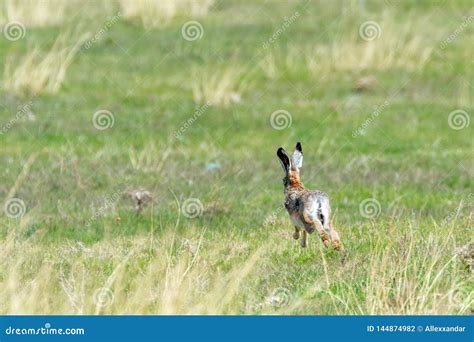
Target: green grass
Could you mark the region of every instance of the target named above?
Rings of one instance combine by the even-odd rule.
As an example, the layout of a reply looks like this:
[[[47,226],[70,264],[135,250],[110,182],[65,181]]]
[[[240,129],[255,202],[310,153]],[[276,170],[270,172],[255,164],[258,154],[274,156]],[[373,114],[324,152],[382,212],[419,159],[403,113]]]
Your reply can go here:
[[[12,196],[25,202],[26,212],[20,219],[4,213],[0,216],[0,314],[196,314],[469,314],[474,302],[472,274],[455,249],[472,241],[473,138],[472,125],[456,131],[448,123],[449,112],[460,109],[472,118],[474,69],[472,65],[473,45],[472,4],[467,1],[437,2],[217,1],[202,18],[179,15],[162,27],[144,28],[138,22],[121,17],[88,49],[83,47],[75,57],[58,92],[33,96],[9,89],[1,79],[0,100],[0,129],[14,118],[14,124],[0,135],[0,197],[5,204]],[[330,195],[335,222],[347,252],[326,251],[314,233],[306,250],[291,238],[293,228],[283,206],[282,171],[275,153],[280,145],[291,151],[297,140],[302,142],[305,155],[301,179],[308,188],[323,190]],[[26,27],[26,37],[15,42],[0,38],[0,60],[23,55],[34,45],[46,54],[59,34],[74,26],[81,28],[71,32],[71,46],[85,30],[93,36],[120,10],[116,2],[105,2],[94,11],[78,7],[69,21],[58,26]],[[225,88],[228,102],[215,100],[176,139],[175,134],[207,100],[195,97],[196,84],[213,94]],[[126,192],[141,188],[148,190],[155,201],[137,215]],[[382,30],[379,39],[368,43],[359,37],[359,26],[367,20],[375,20]],[[205,29],[201,39],[189,42],[182,37],[181,26],[193,18]],[[98,131],[91,122],[95,111],[105,108],[114,115],[113,127]],[[272,129],[270,115],[281,108],[291,113],[292,126],[281,130]],[[197,218],[187,218],[180,209],[188,198],[198,198],[204,208]],[[361,201],[373,197],[380,205],[380,212],[375,218],[364,218],[359,208]],[[389,104],[367,125],[364,135],[352,136],[385,100]],[[296,11],[300,15],[265,49],[265,43]],[[373,75],[378,82],[367,89],[356,90],[357,80]],[[15,119],[18,108],[31,101],[34,118],[25,114]],[[444,49],[440,45],[465,22],[465,27]],[[120,198],[108,205],[115,193]]]

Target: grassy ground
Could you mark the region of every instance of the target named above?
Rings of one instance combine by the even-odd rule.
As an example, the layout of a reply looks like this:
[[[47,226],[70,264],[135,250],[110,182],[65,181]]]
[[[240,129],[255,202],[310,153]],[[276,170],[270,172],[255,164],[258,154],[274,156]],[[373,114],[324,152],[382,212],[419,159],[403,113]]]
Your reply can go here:
[[[473,137],[470,121],[473,110],[473,10],[471,1],[414,2],[222,1],[204,4],[191,14],[177,7],[175,13],[157,21],[153,7],[135,8],[137,15],[122,2],[70,2],[66,9],[52,1],[41,18],[0,16],[4,34],[0,39],[0,58],[4,67],[0,92],[0,195],[4,208],[0,221],[0,314],[8,314],[372,314],[468,314],[472,309],[474,284],[470,269],[455,251],[472,241]],[[331,197],[334,217],[347,253],[326,250],[314,235],[305,250],[291,237],[293,229],[283,207],[282,171],[275,154],[280,145],[291,151],[296,141],[302,141],[305,157],[301,178],[307,187],[326,191]],[[141,188],[154,198],[139,214],[129,193]],[[13,20],[21,22],[20,39],[6,39],[6,25]],[[197,20],[197,37],[183,28],[189,20]],[[65,16],[49,16],[53,9],[72,14]],[[19,1],[4,1],[1,5],[26,6]]]

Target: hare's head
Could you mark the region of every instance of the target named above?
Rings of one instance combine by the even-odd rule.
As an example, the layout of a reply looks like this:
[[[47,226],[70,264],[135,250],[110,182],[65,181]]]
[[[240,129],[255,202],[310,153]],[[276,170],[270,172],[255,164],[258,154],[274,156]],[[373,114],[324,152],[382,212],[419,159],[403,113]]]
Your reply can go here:
[[[285,173],[285,177],[283,179],[283,183],[285,186],[298,187],[304,187],[300,180],[299,170],[302,166],[303,158],[301,142],[297,142],[295,149],[290,159],[288,155],[285,150],[281,146],[277,151],[277,155],[281,163],[283,169]]]

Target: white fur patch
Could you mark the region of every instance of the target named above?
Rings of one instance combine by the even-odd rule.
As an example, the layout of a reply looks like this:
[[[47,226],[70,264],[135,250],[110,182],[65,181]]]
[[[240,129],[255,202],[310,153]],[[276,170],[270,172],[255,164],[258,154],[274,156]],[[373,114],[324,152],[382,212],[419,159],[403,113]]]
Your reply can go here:
[[[295,150],[292,156],[291,165],[293,169],[298,169],[302,167],[303,157],[302,153],[297,150]]]

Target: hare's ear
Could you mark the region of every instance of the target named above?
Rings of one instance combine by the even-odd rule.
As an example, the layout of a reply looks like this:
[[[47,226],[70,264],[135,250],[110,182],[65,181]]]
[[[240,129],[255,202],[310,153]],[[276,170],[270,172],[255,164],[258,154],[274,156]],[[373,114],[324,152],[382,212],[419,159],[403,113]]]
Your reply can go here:
[[[293,170],[297,170],[302,167],[303,157],[302,151],[302,147],[300,142],[297,142],[295,149],[292,156],[291,165]]]
[[[286,152],[283,148],[280,147],[277,151],[277,155],[285,172],[285,174],[288,174],[290,167],[290,160]]]

